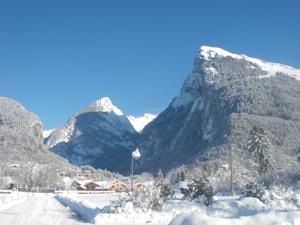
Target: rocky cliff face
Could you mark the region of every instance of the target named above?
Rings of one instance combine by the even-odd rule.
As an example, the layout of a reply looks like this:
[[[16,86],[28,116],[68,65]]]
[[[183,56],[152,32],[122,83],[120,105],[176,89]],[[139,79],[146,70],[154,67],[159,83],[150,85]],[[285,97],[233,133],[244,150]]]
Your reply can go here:
[[[55,130],[51,134],[46,140],[46,144],[51,151],[63,157],[72,163],[78,165],[90,165],[96,168],[106,169],[111,171],[118,172],[125,174],[129,172],[131,152],[135,147],[137,139],[137,133],[125,115],[118,108],[114,106],[109,98],[101,98],[81,110],[69,119],[65,125]]]
[[[43,151],[42,124],[36,115],[27,111],[24,107],[14,100],[8,98],[0,97],[0,151],[2,156],[0,160],[15,161],[23,161],[27,156],[33,152]]]
[[[272,143],[272,155],[278,168],[297,165],[296,156],[300,151],[300,92],[300,71],[290,67],[260,60],[243,55],[233,54],[222,49],[203,46],[196,57],[191,74],[187,77],[179,94],[164,111],[151,123],[145,128],[141,136],[140,147],[142,154],[140,170],[155,172],[160,168],[167,171],[177,166],[199,160],[209,160],[212,153],[219,151],[227,151],[230,144],[234,143],[242,158],[245,154],[249,131],[254,124],[266,129]],[[287,159],[290,163],[286,164]]]

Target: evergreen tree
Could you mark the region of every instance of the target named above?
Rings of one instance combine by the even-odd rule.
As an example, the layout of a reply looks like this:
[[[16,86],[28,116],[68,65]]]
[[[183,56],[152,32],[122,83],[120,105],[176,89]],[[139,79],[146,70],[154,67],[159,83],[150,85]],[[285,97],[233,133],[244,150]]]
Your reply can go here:
[[[165,178],[161,170],[161,168],[158,172],[157,176],[155,180],[154,185],[156,187],[160,194],[159,194],[161,199],[164,201],[168,200],[167,199],[171,194],[170,184],[168,182]]]
[[[270,146],[270,142],[268,138],[264,129],[263,128],[259,128],[255,125],[250,132],[250,137],[248,143],[248,150],[250,154],[254,157],[254,159],[258,165],[258,171],[260,174],[264,174],[272,169],[272,166],[270,162],[269,154]]]
[[[186,178],[185,173],[185,167],[180,167],[178,173],[178,181],[185,181]]]

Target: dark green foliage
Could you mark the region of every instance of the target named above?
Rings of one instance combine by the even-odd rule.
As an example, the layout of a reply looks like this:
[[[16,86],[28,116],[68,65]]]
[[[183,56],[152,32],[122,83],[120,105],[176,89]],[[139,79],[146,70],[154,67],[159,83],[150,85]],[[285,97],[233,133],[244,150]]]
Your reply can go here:
[[[270,143],[269,139],[268,138],[264,129],[256,126],[254,126],[250,132],[250,137],[248,143],[248,150],[258,165],[258,171],[261,175],[262,174],[269,172],[272,168],[269,157]]]
[[[184,181],[186,178],[185,171],[182,167],[179,171],[178,176],[178,180],[180,181]]]
[[[249,182],[251,183],[246,184],[245,190],[241,193],[246,197],[252,197],[257,198],[262,201],[264,193],[264,189],[262,185],[261,185],[253,182]]]
[[[160,195],[163,199],[165,202],[167,199],[171,194],[170,184],[165,181],[165,182],[162,183],[160,187]]]
[[[191,183],[188,185],[189,189],[190,196],[192,200],[193,200],[204,194],[204,193],[206,189],[206,182],[202,179],[193,179]]]
[[[204,204],[207,206],[211,205],[213,201],[213,194],[214,196],[213,188],[210,186],[208,186],[205,190],[204,195],[205,199],[204,197]]]
[[[194,200],[202,196],[204,197],[204,204],[207,206],[211,205],[213,200],[213,188],[209,185],[207,179],[197,178],[196,179],[192,179],[192,180],[188,185],[188,189],[182,188],[181,189],[181,193],[185,194],[184,195],[192,200]]]
[[[160,198],[164,201],[168,200],[167,199],[171,194],[170,184],[169,183],[165,178],[161,170],[159,170],[157,176],[155,180],[154,185],[158,190],[160,194],[159,193]]]
[[[190,190],[186,188],[180,188],[180,192],[186,197],[190,196]]]

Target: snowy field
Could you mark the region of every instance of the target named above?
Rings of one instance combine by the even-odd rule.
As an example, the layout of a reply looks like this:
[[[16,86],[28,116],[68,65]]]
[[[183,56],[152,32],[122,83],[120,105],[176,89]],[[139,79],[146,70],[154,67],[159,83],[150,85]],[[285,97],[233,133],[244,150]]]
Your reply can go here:
[[[300,224],[300,212],[298,207],[282,202],[278,204],[271,205],[262,203],[261,201],[255,198],[249,197],[246,198],[238,196],[230,197],[217,196],[213,205],[208,207],[199,206],[199,208],[194,208],[193,212],[184,212],[171,221],[170,225],[295,225]]]
[[[0,225],[84,225],[92,224],[101,225],[300,225],[300,193],[290,192],[275,192],[271,193],[270,201],[264,203],[255,198],[249,197],[242,197],[238,195],[232,197],[228,196],[216,195],[212,205],[206,207],[200,200],[199,203],[183,200],[170,200],[165,203],[160,211],[143,211],[140,209],[134,209],[130,201],[125,203],[119,203],[119,194],[85,194],[66,193],[57,195],[51,194],[23,193],[13,192],[9,194],[0,194]]]
[[[168,200],[160,211],[144,211],[133,208],[129,201],[124,205],[116,205],[117,195],[90,196],[77,195],[61,195],[60,198],[64,199],[66,205],[79,214],[84,216],[89,215],[86,219],[90,222],[99,225],[144,225],[148,224],[153,225],[228,225],[295,225],[300,224],[300,204],[299,206],[300,194],[290,193],[285,194],[281,193],[272,193],[272,202],[264,203],[256,198],[248,197],[244,197],[237,195],[232,197],[218,195],[214,197],[213,205],[207,207],[202,203],[193,202],[182,200]],[[103,200],[103,204],[99,203]]]

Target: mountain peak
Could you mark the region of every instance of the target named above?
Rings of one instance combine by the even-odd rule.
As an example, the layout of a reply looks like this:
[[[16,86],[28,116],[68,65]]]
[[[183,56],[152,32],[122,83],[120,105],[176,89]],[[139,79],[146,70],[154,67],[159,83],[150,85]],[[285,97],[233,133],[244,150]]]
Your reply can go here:
[[[93,102],[86,107],[80,111],[80,115],[81,113],[92,112],[112,112],[119,116],[123,114],[121,110],[115,106],[113,104],[110,98],[106,97],[103,97]]]
[[[206,60],[209,60],[220,57],[230,57],[240,59],[243,57],[237,54],[232,53],[221,48],[215,47],[205,46],[201,46],[200,49],[200,57],[201,57]]]
[[[246,55],[232,53],[221,48],[215,47],[205,46],[201,46],[199,52],[199,58],[206,60],[212,60],[216,58],[229,57],[240,60],[242,59],[252,63],[255,69],[255,67],[259,68],[264,71],[267,72],[267,75],[261,77],[268,77],[276,75],[276,73],[283,73],[295,78],[295,79],[300,80],[300,69],[296,69],[290,66],[274,63],[259,59],[250,57]]]

